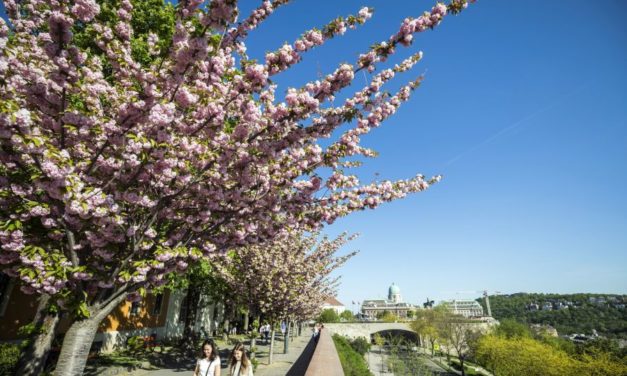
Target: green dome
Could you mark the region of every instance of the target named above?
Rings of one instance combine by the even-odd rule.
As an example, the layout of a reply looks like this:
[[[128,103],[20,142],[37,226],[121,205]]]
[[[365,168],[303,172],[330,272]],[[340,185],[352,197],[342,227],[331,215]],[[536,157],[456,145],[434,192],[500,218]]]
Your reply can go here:
[[[400,288],[398,286],[393,283],[389,288],[389,294],[392,295],[400,294]]]

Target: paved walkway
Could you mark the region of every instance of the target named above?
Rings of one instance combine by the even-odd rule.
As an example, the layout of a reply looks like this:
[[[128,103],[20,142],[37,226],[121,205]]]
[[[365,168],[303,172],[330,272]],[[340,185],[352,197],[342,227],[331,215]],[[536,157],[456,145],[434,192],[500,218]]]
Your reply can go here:
[[[369,368],[375,376],[392,376],[395,374],[389,370],[387,366],[387,361],[388,355],[386,351],[381,352],[378,346],[373,345],[370,351],[365,355],[368,362]],[[452,376],[462,374],[459,372],[448,372],[439,364],[435,362],[429,357],[424,357],[424,363],[428,368],[431,374],[441,376]]]
[[[290,341],[288,354],[283,353],[284,344],[283,339],[280,335],[275,338],[275,347],[273,353],[273,364],[268,365],[269,344],[261,341],[256,344],[257,351],[256,359],[260,362],[254,376],[266,376],[303,375],[304,373],[302,366],[306,366],[313,350],[312,346],[307,346],[310,342],[311,337],[306,330],[300,337],[295,337]],[[118,375],[147,376],[188,376],[192,374],[194,366],[190,363],[176,368],[167,368],[155,370],[137,370],[130,372],[118,373]],[[222,369],[221,376],[228,376],[228,370],[227,365],[229,349],[221,351]],[[290,371],[293,366],[295,368]]]
[[[366,358],[368,362],[369,368],[372,373],[377,376],[393,376],[393,373],[389,372],[388,371],[386,362],[387,358],[387,354],[380,351],[378,346],[373,345],[370,351],[366,354]]]
[[[313,349],[310,345],[309,349],[307,347],[311,339],[311,335],[303,335],[295,338],[290,342],[288,354],[283,354],[283,340],[279,341],[276,345],[273,357],[273,363],[268,366],[268,351],[269,346],[256,346],[260,349],[266,350],[260,353],[261,357],[257,357],[260,363],[254,376],[278,376],[291,374],[298,375],[303,375],[304,371],[298,371],[295,369],[289,372],[292,367],[297,361],[302,354],[303,358],[298,364],[300,370],[302,370],[303,362],[305,366],[308,365]]]

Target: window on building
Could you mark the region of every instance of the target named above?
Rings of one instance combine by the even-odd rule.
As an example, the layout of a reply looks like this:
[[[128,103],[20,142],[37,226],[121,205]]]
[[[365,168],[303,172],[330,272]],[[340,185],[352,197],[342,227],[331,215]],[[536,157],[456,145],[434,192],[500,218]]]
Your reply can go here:
[[[129,312],[129,316],[135,316],[139,315],[139,313],[141,306],[141,301],[137,301],[132,303],[131,308]]]
[[[185,323],[184,322],[186,321],[188,313],[187,306],[187,296],[181,301],[181,305],[179,313],[179,322]]]
[[[10,296],[12,288],[11,289],[10,277],[3,273],[0,273],[0,317],[4,316],[6,309],[8,305],[8,300]]]
[[[160,315],[163,303],[163,294],[160,293],[155,296],[154,305],[152,314],[155,315]]]

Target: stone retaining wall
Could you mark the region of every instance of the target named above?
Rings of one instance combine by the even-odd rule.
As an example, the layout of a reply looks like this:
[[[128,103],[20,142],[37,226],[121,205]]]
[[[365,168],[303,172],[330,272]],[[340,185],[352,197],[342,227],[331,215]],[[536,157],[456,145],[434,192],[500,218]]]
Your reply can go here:
[[[306,372],[304,376],[344,376],[344,374],[341,363],[330,332],[324,328],[320,333],[316,347]]]
[[[370,341],[372,334],[383,331],[396,330],[412,331],[408,323],[404,322],[396,323],[375,323],[372,322],[368,323],[326,323],[325,328],[333,334],[337,334],[354,339],[360,337]]]

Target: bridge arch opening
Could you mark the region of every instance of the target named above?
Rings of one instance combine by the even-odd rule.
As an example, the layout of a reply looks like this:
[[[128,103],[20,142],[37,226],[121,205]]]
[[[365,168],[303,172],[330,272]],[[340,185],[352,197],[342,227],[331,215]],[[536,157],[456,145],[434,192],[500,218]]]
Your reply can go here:
[[[380,335],[385,341],[385,345],[389,345],[396,344],[402,341],[405,345],[412,346],[420,346],[420,337],[414,332],[409,330],[397,329],[387,329],[385,330],[378,331],[370,334],[370,340],[373,345],[375,343],[374,338],[376,334]]]

